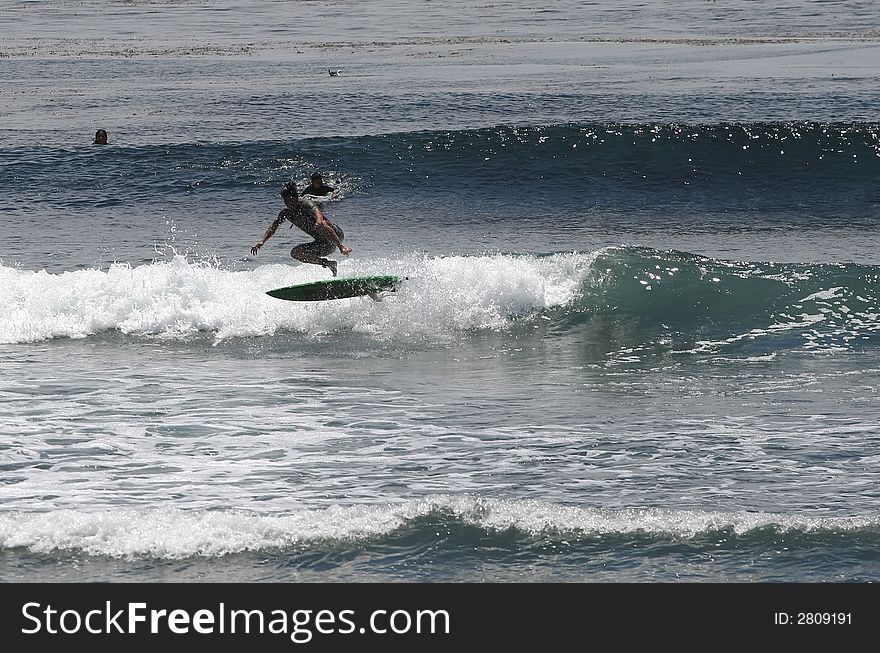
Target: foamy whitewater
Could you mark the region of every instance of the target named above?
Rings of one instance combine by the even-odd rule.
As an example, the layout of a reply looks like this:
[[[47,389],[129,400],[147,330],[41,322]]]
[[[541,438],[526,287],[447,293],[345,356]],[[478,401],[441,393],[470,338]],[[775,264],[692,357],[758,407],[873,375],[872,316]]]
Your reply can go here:
[[[880,46],[874,2],[722,2],[507,3],[504,10],[468,3],[326,2],[289,20],[289,2],[0,2],[0,520],[0,581],[299,581],[874,582],[880,579],[880,512],[877,508],[880,431],[880,126],[876,111]],[[291,178],[302,185],[316,169],[341,193],[324,211],[344,229],[351,256],[336,255],[340,276],[395,274],[406,279],[384,297],[298,303],[273,299],[266,290],[328,278],[328,270],[295,262],[288,251],[307,236],[284,225],[255,257],[249,253],[283,205],[278,190]],[[97,128],[108,130],[109,145],[91,144]]]

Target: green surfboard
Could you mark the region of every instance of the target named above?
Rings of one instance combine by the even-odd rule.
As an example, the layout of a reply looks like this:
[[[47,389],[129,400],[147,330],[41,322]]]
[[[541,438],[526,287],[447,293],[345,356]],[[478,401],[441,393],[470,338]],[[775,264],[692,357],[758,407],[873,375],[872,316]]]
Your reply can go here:
[[[336,278],[274,289],[267,291],[268,295],[280,299],[291,301],[319,301],[339,299],[361,296],[370,296],[373,300],[378,300],[378,293],[385,291],[395,291],[402,278],[394,275],[379,275],[345,278]]]

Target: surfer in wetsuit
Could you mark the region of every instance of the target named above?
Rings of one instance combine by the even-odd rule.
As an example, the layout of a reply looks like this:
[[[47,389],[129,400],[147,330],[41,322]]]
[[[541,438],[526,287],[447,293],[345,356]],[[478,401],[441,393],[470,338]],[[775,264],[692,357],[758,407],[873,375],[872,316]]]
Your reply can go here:
[[[251,254],[256,255],[260,249],[274,234],[286,219],[312,237],[314,241],[295,246],[291,251],[292,257],[305,263],[316,264],[329,269],[335,277],[337,274],[337,262],[326,258],[337,247],[342,254],[347,255],[353,250],[343,244],[344,233],[339,227],[328,221],[315,203],[309,198],[299,196],[295,182],[290,181],[281,189],[281,195],[287,208],[281,210],[276,218],[267,229],[261,241],[251,248]]]
[[[309,195],[319,197],[331,197],[335,194],[336,190],[335,188],[324,184],[322,174],[317,172],[311,175],[311,183],[303,189],[302,196]]]

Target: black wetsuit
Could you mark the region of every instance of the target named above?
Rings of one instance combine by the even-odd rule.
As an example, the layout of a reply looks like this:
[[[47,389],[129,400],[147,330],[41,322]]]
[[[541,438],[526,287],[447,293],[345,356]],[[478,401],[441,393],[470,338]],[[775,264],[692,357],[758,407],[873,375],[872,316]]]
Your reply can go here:
[[[310,185],[303,190],[302,195],[309,195],[319,197],[327,196],[334,192],[336,188],[325,185],[321,185],[317,190]]]

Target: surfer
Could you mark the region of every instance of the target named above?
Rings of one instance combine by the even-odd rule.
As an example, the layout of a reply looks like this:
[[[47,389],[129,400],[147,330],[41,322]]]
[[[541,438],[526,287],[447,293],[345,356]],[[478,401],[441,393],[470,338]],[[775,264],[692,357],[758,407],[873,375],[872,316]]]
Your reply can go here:
[[[300,197],[295,182],[290,181],[281,189],[281,195],[287,208],[281,210],[276,218],[267,229],[261,241],[251,248],[251,254],[256,255],[260,249],[274,234],[283,221],[287,220],[314,238],[313,242],[296,245],[291,251],[291,256],[301,262],[319,265],[329,269],[333,276],[337,276],[337,261],[325,258],[337,247],[342,254],[347,255],[353,250],[343,244],[344,233],[339,227],[328,221],[315,203],[307,197]]]
[[[311,183],[303,190],[302,194],[303,196],[308,195],[320,197],[324,197],[331,196],[335,193],[336,189],[324,184],[322,175],[318,172],[311,175]]]

